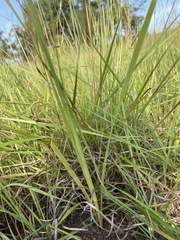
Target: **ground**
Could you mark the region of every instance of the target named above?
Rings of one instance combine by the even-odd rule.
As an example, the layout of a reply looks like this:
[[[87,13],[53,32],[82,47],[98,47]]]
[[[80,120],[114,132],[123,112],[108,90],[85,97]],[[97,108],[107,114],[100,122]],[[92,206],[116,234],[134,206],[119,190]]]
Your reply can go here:
[[[124,229],[118,230],[116,232],[110,229],[110,224],[106,223],[104,223],[104,229],[101,228],[94,224],[91,225],[89,220],[89,216],[86,214],[83,215],[77,212],[75,212],[68,220],[66,223],[66,227],[70,229],[83,228],[83,227],[87,230],[83,231],[79,231],[76,235],[77,238],[81,240],[119,240],[117,239],[126,240],[145,240],[150,238],[146,238],[140,232],[138,227],[134,228],[130,228],[132,227],[127,223],[128,219],[124,219],[126,222],[126,228],[124,225]],[[165,238],[156,233],[154,234],[155,238],[153,239],[162,240],[166,240]],[[122,214],[120,217],[119,215],[119,223],[123,221],[123,216]],[[69,240],[73,240],[73,238],[69,238]],[[129,226],[129,230],[124,230],[128,228]],[[124,218],[126,218],[125,214]]]

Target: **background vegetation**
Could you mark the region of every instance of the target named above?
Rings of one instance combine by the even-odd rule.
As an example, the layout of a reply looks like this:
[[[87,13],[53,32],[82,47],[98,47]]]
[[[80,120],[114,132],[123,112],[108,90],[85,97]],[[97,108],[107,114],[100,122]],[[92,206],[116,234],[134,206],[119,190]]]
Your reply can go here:
[[[120,6],[117,1],[92,2],[88,1],[35,1],[27,0],[21,3],[24,19],[19,19],[23,26],[13,28],[16,34],[16,49],[9,51],[9,47],[2,39],[3,55],[0,67],[1,74],[0,87],[0,134],[1,138],[0,145],[0,201],[0,239],[80,239],[93,233],[97,239],[103,239],[108,236],[112,239],[179,239],[180,235],[179,189],[180,185],[179,118],[179,41],[178,43],[179,27],[166,26],[163,32],[155,35],[146,33],[156,4],[152,0],[145,18],[137,14],[142,2],[134,8],[126,2]],[[8,0],[9,7],[17,14]],[[15,46],[11,44],[11,50]]]

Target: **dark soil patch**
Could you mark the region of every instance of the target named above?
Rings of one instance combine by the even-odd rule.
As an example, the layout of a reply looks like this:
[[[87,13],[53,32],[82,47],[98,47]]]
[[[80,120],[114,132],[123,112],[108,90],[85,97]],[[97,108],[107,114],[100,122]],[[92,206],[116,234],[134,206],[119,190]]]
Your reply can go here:
[[[125,216],[119,216],[116,220],[116,225],[118,225],[117,222],[121,223],[122,221],[126,222],[122,224],[122,228],[116,229],[111,229],[110,223],[106,222],[104,223],[103,228],[101,228],[96,224],[91,222],[90,220],[90,216],[86,213],[74,212],[68,219],[65,223],[64,225],[65,229],[69,229],[71,233],[73,229],[83,229],[78,231],[75,235],[78,239],[83,240],[119,240],[117,239],[126,240],[142,240],[151,239],[143,235],[139,227],[131,227],[130,222],[131,224],[132,219],[128,219],[128,217],[124,215]],[[156,235],[157,237],[158,238],[154,237],[154,239],[161,240],[166,240],[166,239]],[[127,229],[129,226],[129,230]],[[74,239],[70,238],[70,240]]]

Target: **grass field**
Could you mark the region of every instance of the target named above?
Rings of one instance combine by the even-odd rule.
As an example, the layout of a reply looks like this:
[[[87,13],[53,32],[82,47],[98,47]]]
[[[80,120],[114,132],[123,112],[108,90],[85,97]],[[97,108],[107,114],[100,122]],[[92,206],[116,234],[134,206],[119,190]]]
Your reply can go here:
[[[105,35],[98,35],[98,42],[88,44],[84,43],[80,44],[78,38],[74,43],[70,43],[66,38],[59,48],[48,48],[42,30],[41,26],[31,1],[27,1],[34,26],[34,46],[36,54],[33,60],[22,62],[2,61],[0,68],[0,182],[0,239],[6,240],[11,239],[94,239],[127,239],[163,239],[176,240],[180,239],[180,152],[179,148],[180,114],[179,108],[180,100],[180,76],[179,69],[180,43],[178,39],[180,32],[179,28],[164,30],[161,34],[151,35],[146,33],[156,0],[152,2],[139,36],[133,43],[129,39],[116,41],[115,35],[110,39]]]

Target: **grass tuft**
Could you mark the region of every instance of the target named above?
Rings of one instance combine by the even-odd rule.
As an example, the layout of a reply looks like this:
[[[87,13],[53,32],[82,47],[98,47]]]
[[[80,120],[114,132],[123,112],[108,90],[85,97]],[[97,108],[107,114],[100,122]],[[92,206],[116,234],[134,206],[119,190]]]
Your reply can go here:
[[[179,82],[179,42],[177,41],[180,29],[167,27],[163,32],[155,35],[146,33],[157,1],[152,0],[139,36],[133,43],[131,39],[117,38],[114,28],[99,20],[99,27],[94,31],[95,41],[92,34],[88,39],[80,27],[80,23],[73,6],[71,10],[72,25],[74,30],[69,36],[64,33],[60,47],[55,48],[48,45],[53,41],[43,32],[43,26],[49,26],[42,13],[39,17],[32,0],[27,0],[27,9],[33,26],[28,30],[26,25],[21,21],[22,26],[32,40],[31,44],[35,59],[30,58],[26,61],[14,60],[8,62],[5,58],[0,67],[1,77],[0,84],[0,151],[0,236],[3,240],[10,239],[77,239],[93,232],[97,227],[104,239],[104,234],[112,239],[167,239],[171,240],[180,239],[179,220],[180,156],[179,145],[180,138],[179,133],[179,105],[180,101]],[[52,36],[55,42],[54,46],[59,44],[56,36]],[[109,9],[106,13],[110,18],[111,14]],[[12,5],[7,1],[11,9],[15,12]],[[91,22],[89,18],[89,32]],[[123,23],[119,20],[119,27]],[[40,12],[43,9],[38,5]]]

